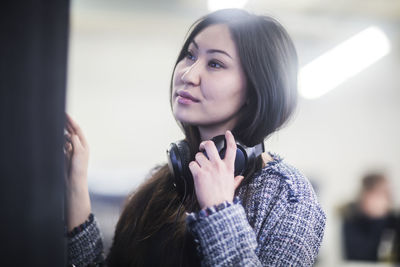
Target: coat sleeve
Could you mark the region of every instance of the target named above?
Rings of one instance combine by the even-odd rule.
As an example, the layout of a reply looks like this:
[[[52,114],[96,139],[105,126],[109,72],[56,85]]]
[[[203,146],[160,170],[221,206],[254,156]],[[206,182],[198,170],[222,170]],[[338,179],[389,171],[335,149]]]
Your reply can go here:
[[[310,203],[306,201],[301,201],[290,203],[284,207],[277,207],[284,210],[277,219],[275,224],[266,226],[268,223],[261,228],[259,234],[257,252],[261,261],[267,266],[312,266],[318,254],[319,249],[322,242],[326,219],[325,213],[323,212],[318,203]]]
[[[198,252],[201,259],[202,266],[263,266],[255,252],[257,245],[256,235],[247,221],[245,212],[242,206],[238,203],[234,203],[219,210],[211,213],[210,211],[196,214],[193,213],[189,215],[187,220],[189,229],[192,234],[197,245]]]
[[[88,220],[81,225],[75,228],[67,234],[67,245],[68,255],[67,253],[68,266],[77,266],[75,267],[91,266],[95,267],[100,266],[104,266],[105,257],[103,251],[103,243],[101,233],[96,219],[94,215],[90,214]]]
[[[202,259],[202,266],[311,266],[316,258],[322,239],[325,223],[325,215],[319,206],[314,207],[314,203],[297,202],[293,203],[287,202],[284,212],[272,210],[268,212],[260,212],[258,216],[265,216],[264,223],[256,233],[247,220],[245,210],[239,201],[217,211],[204,214],[190,214],[188,218],[188,225],[198,246],[199,255]],[[279,213],[279,217],[271,220],[269,216],[274,216]]]

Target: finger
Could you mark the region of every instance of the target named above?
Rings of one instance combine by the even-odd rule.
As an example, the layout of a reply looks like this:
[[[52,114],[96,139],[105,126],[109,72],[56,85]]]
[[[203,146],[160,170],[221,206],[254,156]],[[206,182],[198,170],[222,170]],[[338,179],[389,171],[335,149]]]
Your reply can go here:
[[[235,140],[233,135],[229,130],[225,133],[226,143],[226,147],[227,145],[224,161],[232,166],[234,166],[234,164],[236,156],[236,152],[237,148]]]
[[[68,144],[66,143],[63,148],[63,152],[66,157],[68,157],[68,153],[69,155],[68,150]]]
[[[73,134],[71,137],[72,147],[75,148],[82,147],[82,145],[79,137],[77,136],[79,135]]]
[[[66,145],[65,143],[64,150],[64,154],[66,162],[69,163],[70,160],[73,152],[71,151],[73,150],[72,145],[71,143],[67,143]]]
[[[209,140],[208,140],[200,143],[199,149],[202,151],[206,151],[209,160],[214,162],[220,160],[221,160],[217,149],[213,141]]]
[[[73,148],[73,147],[72,143],[68,143],[67,146],[67,150],[68,152],[72,152]]]
[[[66,121],[65,124],[65,129],[66,133],[72,134],[73,132],[74,134],[74,131],[70,125],[68,121]]]
[[[71,118],[71,116],[66,113],[67,123],[68,121],[67,125],[69,125],[72,129],[72,131],[78,135],[83,146],[85,147],[87,146],[87,142],[82,130],[81,129],[79,125]]]
[[[66,133],[64,134],[65,142],[71,142],[71,134],[70,133]]]
[[[71,120],[72,120],[70,116],[66,113],[65,112],[66,117],[65,124],[66,127],[65,127],[68,132],[71,133],[75,133],[75,132],[71,124]]]
[[[244,176],[236,176],[234,179],[234,184],[235,190],[237,189],[243,180],[244,178]]]
[[[68,114],[66,112],[66,116],[68,124],[76,131],[80,129],[80,127],[78,123]]]
[[[196,178],[197,177],[197,173],[200,171],[200,167],[198,163],[195,161],[191,161],[189,164],[189,168],[192,174],[193,178]]]
[[[201,152],[200,152],[195,155],[195,159],[199,166],[202,167],[206,165],[208,161],[207,157]]]
[[[67,153],[68,152],[72,150],[72,144],[70,142],[66,142],[64,146],[64,147]]]
[[[73,152],[72,153],[72,148],[65,148],[64,151],[64,158],[66,162],[67,163],[69,164],[71,160]]]
[[[67,126],[73,131],[71,132],[77,133],[80,128],[78,124],[73,120],[71,116],[66,113],[66,118]]]

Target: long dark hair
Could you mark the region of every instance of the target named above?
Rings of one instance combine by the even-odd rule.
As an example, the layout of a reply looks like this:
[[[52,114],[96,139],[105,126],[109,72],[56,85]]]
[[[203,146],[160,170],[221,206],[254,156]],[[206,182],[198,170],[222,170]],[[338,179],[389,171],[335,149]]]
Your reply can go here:
[[[253,15],[243,10],[233,9],[225,9],[208,14],[195,22],[190,29],[174,67],[186,56],[188,47],[197,34],[207,27],[214,24],[224,24],[228,26],[239,53],[240,59],[247,81],[247,104],[240,110],[238,123],[232,131],[235,137],[248,146],[252,146],[262,142],[271,134],[286,123],[295,109],[297,97],[297,71],[298,67],[296,50],[286,30],[275,20],[266,16]],[[114,239],[107,261],[109,266],[198,266],[200,260],[197,256],[191,236],[187,231],[185,220],[185,212],[179,212],[181,204],[184,211],[190,212],[199,210],[195,194],[190,195],[183,201],[172,185],[172,176],[168,169],[167,164],[156,169],[149,179],[134,192],[129,197],[116,227]],[[194,125],[189,125],[176,121],[183,131],[191,149],[192,160],[197,152],[200,141],[199,129]],[[245,180],[249,181],[254,172],[262,167],[260,157],[245,175]],[[172,92],[172,78],[169,90]]]

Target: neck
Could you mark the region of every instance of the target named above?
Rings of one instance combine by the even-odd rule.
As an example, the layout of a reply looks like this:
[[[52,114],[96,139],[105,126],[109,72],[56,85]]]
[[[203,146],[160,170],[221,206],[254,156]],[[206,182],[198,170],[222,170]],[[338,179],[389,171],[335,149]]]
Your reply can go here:
[[[224,135],[228,129],[229,130],[232,131],[233,128],[236,123],[236,120],[231,120],[223,124],[213,125],[202,126],[198,126],[199,131],[200,135],[201,141],[208,140],[209,140],[216,136],[220,135]]]

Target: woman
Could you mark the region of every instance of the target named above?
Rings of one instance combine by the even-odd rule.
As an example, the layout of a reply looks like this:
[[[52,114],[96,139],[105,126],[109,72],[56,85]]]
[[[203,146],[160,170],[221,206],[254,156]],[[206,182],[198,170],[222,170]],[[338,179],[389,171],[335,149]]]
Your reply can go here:
[[[277,155],[264,152],[249,164],[242,175],[234,176],[238,141],[247,146],[251,147],[261,143],[288,120],[295,107],[297,93],[297,55],[293,44],[287,33],[279,23],[269,17],[252,15],[243,10],[229,9],[214,12],[198,20],[191,29],[176,62],[171,82],[171,106],[175,118],[185,134],[188,154],[188,165],[194,190],[179,190],[175,183],[177,174],[166,164],[154,170],[150,178],[129,197],[116,227],[114,239],[109,255],[105,261],[108,266],[247,266],[311,266],[316,258],[322,239],[326,219],[309,182],[299,171],[287,164]],[[69,118],[67,126],[72,144],[66,145],[70,167],[68,183],[68,196],[69,262],[79,266],[103,264],[101,239],[95,218],[90,212],[90,202],[87,191],[86,175],[87,167],[87,145],[79,126]],[[212,137],[224,135],[226,142],[226,154],[220,156]]]

